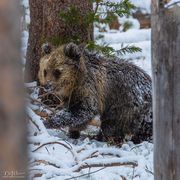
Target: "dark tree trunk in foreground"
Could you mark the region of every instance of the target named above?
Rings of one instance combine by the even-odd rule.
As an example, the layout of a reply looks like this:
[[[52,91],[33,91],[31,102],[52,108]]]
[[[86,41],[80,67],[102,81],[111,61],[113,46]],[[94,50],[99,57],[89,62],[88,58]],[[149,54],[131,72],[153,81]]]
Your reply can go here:
[[[0,3],[0,179],[6,178],[7,179],[13,178],[20,179],[26,179],[26,160],[27,156],[26,149],[26,131],[24,107],[23,87],[22,74],[22,70],[20,58],[20,15],[19,10],[20,4],[18,4],[18,1],[6,0],[1,0]]]
[[[163,0],[153,0],[152,3],[152,53],[153,63],[152,61],[153,69],[153,83],[154,91],[153,89],[154,115],[154,162],[155,180],[180,180],[180,7],[176,6],[169,9],[164,7]]]
[[[27,51],[27,59],[25,77],[26,81],[30,81],[37,80],[37,73],[39,69],[39,60],[41,56],[41,46],[44,42],[48,42],[52,41],[56,42],[60,40],[58,39],[69,38],[76,35],[80,38],[81,43],[82,42],[86,42],[88,40],[89,36],[88,29],[83,28],[80,26],[68,26],[63,23],[59,16],[60,12],[67,10],[68,8],[72,6],[76,6],[79,10],[79,11],[82,15],[82,16],[88,12],[92,9],[92,4],[90,0],[73,0],[75,1],[67,0],[31,0],[29,1],[30,5],[30,12],[31,20],[29,32],[29,43]]]

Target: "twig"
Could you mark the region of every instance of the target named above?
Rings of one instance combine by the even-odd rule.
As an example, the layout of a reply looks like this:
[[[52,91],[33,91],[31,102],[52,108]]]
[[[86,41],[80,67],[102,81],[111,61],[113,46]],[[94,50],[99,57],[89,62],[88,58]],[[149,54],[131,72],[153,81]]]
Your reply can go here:
[[[109,148],[107,149],[101,148],[97,148],[97,149],[89,151],[88,155],[87,152],[85,157],[82,157],[82,160],[86,159],[90,156],[95,154],[98,153],[98,155],[107,156],[114,156],[119,158],[123,156],[124,155],[120,153],[122,152],[118,150],[114,151],[116,150],[111,151],[113,150]],[[77,153],[81,152],[82,151],[86,149],[81,148],[83,149],[78,150]]]
[[[57,144],[62,146],[69,150],[74,158],[75,158],[75,161],[78,162],[78,159],[75,152],[72,150],[72,147],[70,147],[63,143],[59,142],[48,142],[46,143],[45,143],[41,145],[32,151],[33,152],[35,152],[41,148],[47,145],[53,144]]]
[[[44,96],[51,95],[55,96],[61,103],[62,101],[63,100],[59,98],[58,95],[57,95],[52,91],[44,93],[40,95],[39,94],[39,98],[43,98]]]
[[[54,144],[58,144],[63,146],[69,150],[71,150],[71,148],[64,144],[60,142],[48,142],[46,143],[45,143],[41,145],[32,151],[33,152],[34,152],[47,145]]]
[[[55,164],[51,162],[47,161],[43,159],[44,160],[36,160],[33,162],[31,163],[40,163],[38,164],[42,163],[46,165],[50,165],[55,167],[58,168],[63,168],[59,166],[58,166]]]
[[[51,91],[49,92],[47,92],[42,94],[37,97],[42,98],[43,98],[43,97],[51,94],[53,92]]]
[[[39,131],[41,131],[40,127],[29,117],[29,119],[35,126],[38,130]]]
[[[99,152],[97,149],[96,151],[92,152],[86,157],[85,156],[82,160],[81,158],[82,161],[86,159],[88,159],[96,156],[92,156]]]
[[[47,147],[45,147],[45,148],[48,153],[49,155],[50,153]]]
[[[80,153],[86,149],[84,147],[80,149],[76,152],[79,153]]]
[[[138,148],[142,146],[142,144],[138,144],[140,145],[136,145],[129,150],[131,151],[136,148]]]
[[[92,174],[96,173],[106,168],[107,167],[103,167],[97,170],[92,172],[88,172],[88,173],[82,175],[69,178],[65,179],[66,180],[76,179],[81,177],[88,176]]]
[[[49,110],[55,114],[57,112],[42,102],[29,96],[28,97],[30,100],[35,102],[41,105],[42,105]]]
[[[47,90],[42,86],[36,86],[37,88],[42,89],[45,91]]]
[[[155,174],[146,167],[145,170],[147,172],[153,175]]]
[[[63,105],[61,103],[59,106],[58,104],[55,108],[55,111],[58,110],[58,109],[63,107]],[[55,105],[56,105],[56,104],[55,103]]]
[[[99,2],[96,2],[96,6],[94,12],[94,17],[96,15],[100,4]]]
[[[43,133],[48,134],[47,130],[46,129],[40,119],[39,117],[38,121],[36,118],[33,118],[34,115],[37,116],[35,112],[30,108],[27,108],[27,116],[29,120],[33,123],[38,130],[38,131]]]
[[[121,166],[131,166],[136,167],[138,164],[135,162],[122,162],[124,163],[118,162],[114,162],[110,163],[106,163],[108,164],[102,163],[96,163],[98,164],[95,163],[90,165],[88,164],[83,164],[80,166],[75,170],[74,171],[74,172],[78,172],[82,170],[83,169],[90,168],[88,167],[92,168],[95,167],[93,168],[98,167],[106,167]]]
[[[64,140],[70,147],[72,150],[72,146],[68,141]],[[65,131],[64,130],[64,132],[65,132]]]

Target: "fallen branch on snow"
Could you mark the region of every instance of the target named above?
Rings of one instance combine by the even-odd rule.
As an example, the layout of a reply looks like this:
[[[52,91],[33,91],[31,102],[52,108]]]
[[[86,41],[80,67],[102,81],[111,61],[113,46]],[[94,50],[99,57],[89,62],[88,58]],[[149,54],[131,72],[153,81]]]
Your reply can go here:
[[[114,162],[108,163],[110,162],[106,163],[100,162],[98,163],[94,163],[94,164],[92,163],[91,165],[87,164],[84,164],[78,167],[74,172],[79,172],[83,169],[90,168],[103,167],[107,167],[122,166],[132,166],[133,168],[139,165],[135,162]]]
[[[41,148],[47,145],[57,144],[62,146],[69,150],[74,158],[77,164],[78,162],[77,153],[71,148],[73,147],[70,147],[65,144],[61,142],[47,142],[49,143],[45,143],[41,145],[32,151],[33,152],[35,152]]]
[[[54,115],[56,112],[56,111],[48,106],[49,105],[44,104],[44,103],[37,99],[31,98],[33,97],[28,96],[28,97],[31,101],[39,104],[43,106],[48,110],[52,112]]]
[[[95,171],[94,171],[81,175],[69,178],[65,179],[66,180],[76,179],[82,177],[88,176],[92,174],[96,173],[106,168],[107,167],[104,167],[99,169]]]
[[[39,116],[35,114],[35,113],[31,108],[27,108],[27,115],[29,119],[35,126],[38,130],[39,132],[43,133],[48,134],[47,130],[46,129]]]

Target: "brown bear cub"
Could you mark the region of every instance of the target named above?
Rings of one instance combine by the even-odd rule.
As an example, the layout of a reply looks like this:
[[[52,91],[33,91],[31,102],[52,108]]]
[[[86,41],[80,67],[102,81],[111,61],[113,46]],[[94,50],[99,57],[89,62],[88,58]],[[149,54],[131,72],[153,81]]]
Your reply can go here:
[[[79,138],[79,132],[87,127],[87,126],[94,118],[99,117],[101,122],[101,130],[98,137],[102,140],[110,140],[118,144],[128,137],[136,143],[152,139],[152,88],[151,79],[149,75],[145,73],[142,69],[127,61],[116,58],[107,58],[96,53],[91,53],[87,50],[82,50],[75,43],[70,43],[59,47],[51,51],[47,44],[44,47],[45,56],[41,58],[40,62],[39,79],[40,83],[46,87],[50,87],[64,102],[64,108],[46,123],[52,128],[69,127],[70,138]]]

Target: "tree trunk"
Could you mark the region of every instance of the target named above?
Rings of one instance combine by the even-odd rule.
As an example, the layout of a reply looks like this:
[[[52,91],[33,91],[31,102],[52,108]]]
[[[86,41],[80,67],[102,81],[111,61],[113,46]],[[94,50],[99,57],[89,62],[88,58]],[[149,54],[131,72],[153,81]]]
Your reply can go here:
[[[41,56],[41,45],[46,42],[52,42],[57,44],[61,42],[62,44],[62,39],[71,38],[69,37],[76,36],[80,38],[80,42],[86,42],[89,38],[89,30],[77,25],[73,26],[67,26],[60,18],[60,12],[67,10],[69,7],[76,6],[79,10],[83,17],[88,11],[89,13],[92,9],[92,4],[90,0],[73,0],[75,1],[67,0],[37,0],[30,0],[30,14],[31,20],[29,32],[29,39],[27,53],[27,61],[26,66],[25,77],[26,81],[32,81],[37,80],[37,75],[39,68],[39,60]]]
[[[153,77],[153,99],[154,133],[154,162],[155,180],[179,180],[180,174],[180,7],[176,6],[172,8],[165,8],[162,0],[153,0],[152,3],[152,55]]]
[[[23,90],[22,71],[20,53],[20,2],[16,1],[8,0],[1,0],[0,3],[0,61],[0,119],[0,179],[7,178],[7,179],[14,178],[21,179],[26,179],[26,161],[27,157],[26,148],[26,125],[25,118]]]

